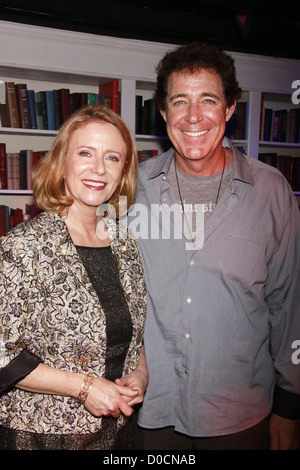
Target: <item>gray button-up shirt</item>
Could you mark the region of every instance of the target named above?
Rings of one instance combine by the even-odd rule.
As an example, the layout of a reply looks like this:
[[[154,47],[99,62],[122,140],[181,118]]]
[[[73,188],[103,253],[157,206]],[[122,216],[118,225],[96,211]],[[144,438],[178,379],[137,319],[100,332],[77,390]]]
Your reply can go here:
[[[299,320],[300,298],[299,258],[300,254],[300,225],[298,205],[290,187],[279,171],[254,159],[244,156],[232,146],[233,156],[232,179],[204,229],[204,244],[196,250],[189,248],[184,236],[179,237],[172,224],[178,228],[178,218],[167,208],[177,206],[167,175],[174,153],[173,149],[140,165],[138,198],[127,223],[137,236],[143,259],[149,300],[144,341],[150,376],[149,384],[139,418],[139,425],[148,428],[174,426],[176,430],[191,436],[208,436],[230,434],[255,425],[271,411],[276,373],[276,385],[289,392],[300,394],[300,324]],[[156,228],[164,226],[160,233]]]

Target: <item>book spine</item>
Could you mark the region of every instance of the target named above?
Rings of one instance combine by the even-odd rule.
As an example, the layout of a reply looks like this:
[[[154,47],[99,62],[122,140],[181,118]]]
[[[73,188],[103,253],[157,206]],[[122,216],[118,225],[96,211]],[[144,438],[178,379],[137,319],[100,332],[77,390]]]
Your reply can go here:
[[[70,90],[68,89],[60,89],[61,101],[61,118],[62,124],[70,115]]]
[[[23,128],[30,129],[31,127],[30,115],[28,98],[27,89],[27,85],[25,84],[16,84],[15,86],[18,106],[19,118],[21,128]]]
[[[27,188],[27,154],[26,150],[24,151],[20,151],[19,156],[19,164],[20,190],[26,190]]]
[[[35,104],[35,95],[34,90],[27,90],[29,108],[30,118],[31,128],[33,129],[37,129],[36,107]]]
[[[8,189],[7,169],[7,163],[6,144],[4,143],[0,143],[0,189]]]
[[[47,122],[48,130],[55,130],[55,126],[54,109],[54,100],[53,91],[50,90],[45,92],[46,102],[47,118]]]
[[[57,130],[60,128],[61,124],[61,95],[60,90],[53,90],[53,96],[54,112],[55,130]]]
[[[37,123],[37,129],[43,130],[44,128],[44,119],[42,109],[42,102],[41,93],[36,91],[35,96],[36,115]]]
[[[17,99],[15,85],[13,82],[5,82],[6,92],[6,97],[7,111],[9,119],[10,127],[15,128],[19,128],[20,126],[18,108],[17,103]]]

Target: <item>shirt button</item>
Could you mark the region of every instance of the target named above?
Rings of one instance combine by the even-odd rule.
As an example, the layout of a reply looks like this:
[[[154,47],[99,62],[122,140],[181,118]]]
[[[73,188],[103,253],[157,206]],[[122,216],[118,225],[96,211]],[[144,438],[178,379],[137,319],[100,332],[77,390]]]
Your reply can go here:
[[[194,260],[191,260],[190,263],[191,267],[192,266],[195,264]]]
[[[187,303],[191,303],[192,300],[189,296],[187,299]]]
[[[165,181],[166,181],[166,177],[165,175],[161,178]]]
[[[188,333],[186,333],[185,336],[186,339],[189,339],[190,338],[190,334]]]

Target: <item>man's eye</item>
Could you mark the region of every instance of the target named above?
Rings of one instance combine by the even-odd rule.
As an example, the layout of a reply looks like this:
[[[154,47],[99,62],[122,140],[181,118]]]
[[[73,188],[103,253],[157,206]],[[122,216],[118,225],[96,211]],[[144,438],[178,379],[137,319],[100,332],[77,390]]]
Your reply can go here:
[[[176,100],[178,101],[174,101],[173,104],[174,106],[181,105],[185,104],[185,101],[183,100]]]

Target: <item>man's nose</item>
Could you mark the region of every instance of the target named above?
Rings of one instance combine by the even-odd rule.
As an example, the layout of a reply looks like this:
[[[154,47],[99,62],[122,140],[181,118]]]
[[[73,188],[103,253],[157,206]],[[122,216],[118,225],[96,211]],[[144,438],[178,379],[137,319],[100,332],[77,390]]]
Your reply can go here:
[[[187,111],[186,120],[191,123],[196,123],[202,119],[203,117],[203,113],[201,107],[198,103],[190,103],[190,104]]]

